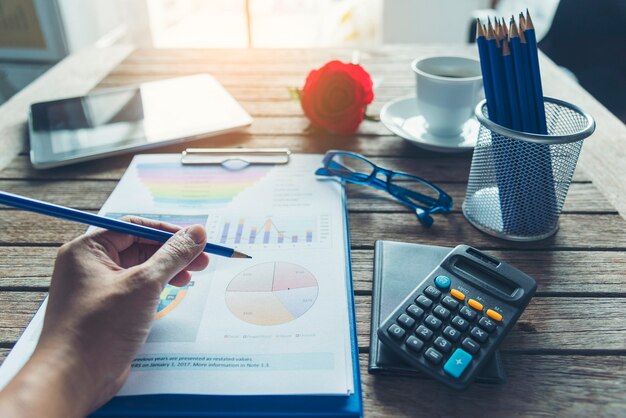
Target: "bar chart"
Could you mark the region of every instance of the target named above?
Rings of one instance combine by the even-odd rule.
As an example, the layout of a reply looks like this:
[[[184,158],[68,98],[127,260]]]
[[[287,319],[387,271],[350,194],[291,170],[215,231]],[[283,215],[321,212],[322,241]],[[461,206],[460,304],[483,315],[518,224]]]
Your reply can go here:
[[[284,247],[309,247],[329,244],[330,234],[330,224],[328,216],[284,216],[276,217],[272,216],[258,217],[223,217],[209,222],[209,234],[221,245],[238,247],[245,246]]]

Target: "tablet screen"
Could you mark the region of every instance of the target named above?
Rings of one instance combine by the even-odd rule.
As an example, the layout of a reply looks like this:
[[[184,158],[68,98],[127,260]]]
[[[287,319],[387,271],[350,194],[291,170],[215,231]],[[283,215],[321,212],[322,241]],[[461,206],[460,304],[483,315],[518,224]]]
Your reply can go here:
[[[47,131],[51,138],[51,148],[53,153],[58,154],[81,150],[94,149],[129,143],[145,138],[143,103],[140,88],[131,90],[107,93],[53,102],[45,106],[33,106],[33,128],[36,132]]]
[[[35,104],[31,106],[31,147],[33,151],[33,163],[51,161],[55,162],[116,151],[146,147],[183,138],[221,132],[249,124],[252,119],[216,80],[207,75],[198,75],[142,84],[138,87],[98,92],[86,96]]]

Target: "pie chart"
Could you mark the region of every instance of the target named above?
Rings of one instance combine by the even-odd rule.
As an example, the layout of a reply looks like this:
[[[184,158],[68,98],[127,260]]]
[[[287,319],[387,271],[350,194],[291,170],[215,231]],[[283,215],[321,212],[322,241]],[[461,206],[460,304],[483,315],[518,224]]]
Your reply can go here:
[[[318,293],[318,283],[315,277],[303,267],[296,264],[284,262],[269,262],[253,266],[236,275],[230,282],[226,289],[225,300],[229,309],[237,318],[251,324],[267,326],[287,323],[298,318],[307,312],[316,301]]]

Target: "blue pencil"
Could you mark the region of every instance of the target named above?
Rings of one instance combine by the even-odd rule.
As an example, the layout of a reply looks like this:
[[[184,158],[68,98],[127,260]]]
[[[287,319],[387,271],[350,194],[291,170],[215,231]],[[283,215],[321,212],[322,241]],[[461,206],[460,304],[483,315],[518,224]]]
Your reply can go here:
[[[541,79],[538,58],[538,53],[536,37],[534,26],[527,8],[524,28],[523,32],[525,36],[528,47],[530,69],[532,77],[532,84],[534,95],[537,121],[540,134],[547,134],[547,127],[546,123]]]
[[[550,149],[548,145],[520,142],[519,154],[528,164],[532,163],[535,168],[528,171],[523,183],[516,185],[517,191],[525,190],[516,205],[516,212],[519,218],[519,225],[526,225],[526,229],[532,233],[540,233],[546,231],[555,224],[558,217],[556,209],[557,204],[554,186]],[[530,64],[528,46],[526,42],[522,43],[517,25],[512,17],[510,30],[511,46],[518,89],[522,130],[531,133],[540,133],[530,71]]]
[[[519,98],[521,123],[523,131],[531,133],[537,133],[537,128],[535,120],[535,114],[532,105],[529,101],[530,98],[527,93],[532,90],[527,85],[528,80],[527,61],[526,56],[523,50],[517,26],[513,18],[511,20],[511,27],[509,31],[510,37],[510,46],[512,53],[516,77],[517,91],[517,97]]]
[[[493,28],[489,18],[487,32],[481,24],[477,25],[477,41],[488,109],[489,119],[494,122],[509,127],[505,124],[509,117],[509,109],[504,105],[505,101],[502,95],[504,84],[500,74],[501,54],[497,46]],[[510,208],[514,207],[514,200],[515,196],[510,174],[513,170],[515,147],[510,147],[506,140],[496,135],[491,135],[494,155],[498,156],[495,166],[501,212],[505,230],[510,230],[514,220],[511,216]]]
[[[522,127],[521,126],[519,99],[517,95],[516,81],[516,77],[513,60],[509,46],[509,42],[505,39],[503,39],[502,46],[502,57],[507,90],[509,97],[510,112],[511,118],[511,128],[520,131]]]
[[[503,63],[502,64],[501,54],[495,34],[494,30],[489,20],[486,39],[488,48],[492,80],[495,94],[494,95],[497,118],[495,122],[503,126],[508,127],[510,123],[510,116],[508,110],[508,97],[505,86]]]
[[[534,97],[533,82],[531,68],[530,53],[529,46],[526,40],[523,30],[520,28],[518,33],[519,35],[521,55],[525,69],[524,80],[524,87],[526,91],[526,95],[528,102],[531,127],[529,132],[535,133],[539,133],[539,126],[537,102]]]
[[[94,226],[151,240],[158,242],[165,242],[175,234],[153,228],[135,224],[101,216],[78,210],[33,199],[22,196],[0,191],[0,203],[12,207],[58,218]],[[208,243],[203,251],[225,257],[236,258],[252,258],[247,255],[230,248]]]
[[[477,19],[476,34],[476,40],[478,49],[483,80],[483,85],[490,119],[496,121],[497,121],[497,113],[493,82],[491,72],[491,68],[487,43],[485,31],[479,19]]]

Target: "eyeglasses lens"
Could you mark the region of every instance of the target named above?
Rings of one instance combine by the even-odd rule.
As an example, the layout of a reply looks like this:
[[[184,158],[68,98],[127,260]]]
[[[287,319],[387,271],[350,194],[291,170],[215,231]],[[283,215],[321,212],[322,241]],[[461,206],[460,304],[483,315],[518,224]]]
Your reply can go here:
[[[339,175],[356,181],[365,181],[374,171],[375,167],[369,162],[353,156],[343,154],[339,154],[334,156],[329,167],[335,175]]]
[[[391,177],[389,184],[389,189],[390,193],[398,197],[403,198],[416,205],[424,207],[431,207],[436,203],[439,197],[439,192],[426,184],[411,177],[400,174],[396,174]]]

